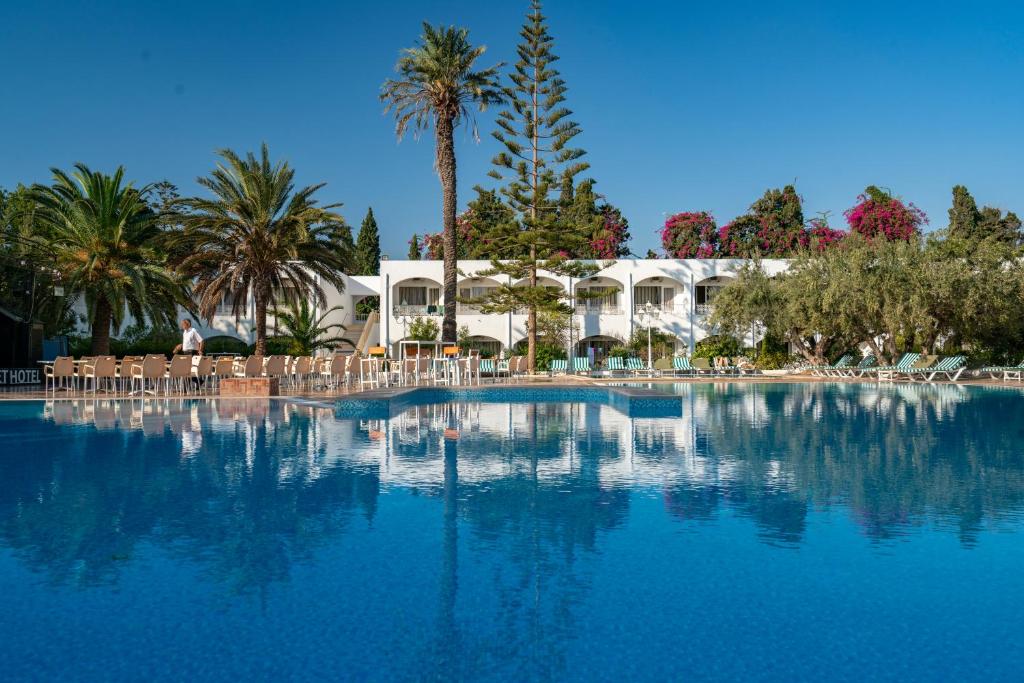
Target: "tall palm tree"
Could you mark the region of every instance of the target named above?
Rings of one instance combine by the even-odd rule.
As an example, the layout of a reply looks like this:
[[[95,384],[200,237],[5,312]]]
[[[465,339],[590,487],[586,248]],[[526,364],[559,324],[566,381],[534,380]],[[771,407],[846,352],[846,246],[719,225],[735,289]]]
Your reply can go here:
[[[166,264],[166,255],[162,248],[167,235],[160,227],[159,217],[147,203],[151,190],[149,185],[136,189],[124,180],[124,169],[120,166],[112,176],[93,171],[83,164],[76,164],[72,173],[52,168],[54,183],[50,186],[34,185],[33,195],[38,205],[36,219],[66,288],[84,299],[91,328],[91,351],[99,355],[109,353],[111,332],[119,329],[127,312],[140,323],[147,319],[155,325],[173,325],[178,304],[190,307],[187,288]]]
[[[306,299],[296,302],[292,302],[283,308],[275,308],[272,312],[275,317],[279,338],[287,339],[291,344],[293,355],[307,355],[320,348],[332,348],[344,343],[354,346],[351,341],[334,333],[334,331],[344,332],[345,327],[337,323],[327,323],[326,319],[333,313],[343,309],[341,305],[328,308],[319,315]]]
[[[324,295],[320,280],[328,282],[341,291],[344,285],[342,272],[349,257],[337,236],[344,227],[344,219],[332,210],[341,204],[318,206],[313,196],[324,184],[294,189],[294,172],[285,161],[272,165],[265,143],[258,158],[250,152],[244,159],[231,150],[220,150],[221,161],[209,177],[201,177],[196,181],[214,195],[211,199],[195,197],[178,200],[184,230],[174,243],[178,268],[185,275],[192,278],[200,315],[210,319],[224,297],[233,297],[233,313],[238,316],[251,293],[255,305],[256,355],[266,354],[266,327],[268,307],[276,303],[312,298],[323,299]]]
[[[444,274],[444,314],[441,338],[448,343],[456,341],[457,251],[456,213],[457,201],[456,162],[454,143],[454,128],[467,121],[472,127],[474,139],[477,135],[470,105],[474,104],[483,112],[488,105],[503,102],[503,95],[498,83],[498,71],[502,64],[478,71],[473,70],[476,61],[485,51],[485,46],[475,47],[468,42],[468,29],[442,26],[434,27],[424,22],[422,36],[415,46],[404,50],[395,67],[400,77],[384,81],[380,98],[385,104],[385,113],[393,111],[396,121],[396,134],[400,140],[411,126],[416,135],[433,125],[435,132],[435,165],[442,187]]]

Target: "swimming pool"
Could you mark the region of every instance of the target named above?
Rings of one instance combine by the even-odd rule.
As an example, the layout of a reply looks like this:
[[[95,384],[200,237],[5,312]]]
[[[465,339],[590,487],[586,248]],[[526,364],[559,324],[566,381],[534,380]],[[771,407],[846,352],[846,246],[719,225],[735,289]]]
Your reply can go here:
[[[635,417],[605,402],[458,401],[418,403],[379,418],[338,417],[334,408],[288,401],[0,402],[0,670],[8,680],[441,679],[535,680],[539,679],[1012,680],[1024,669],[1019,639],[1024,597],[1024,396],[1019,391],[963,387],[713,383],[666,388],[682,398],[678,416]]]

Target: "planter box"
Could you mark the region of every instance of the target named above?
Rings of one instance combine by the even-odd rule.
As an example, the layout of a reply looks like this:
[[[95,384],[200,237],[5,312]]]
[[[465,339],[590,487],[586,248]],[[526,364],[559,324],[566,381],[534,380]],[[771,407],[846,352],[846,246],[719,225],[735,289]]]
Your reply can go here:
[[[279,395],[279,378],[273,377],[271,378],[225,378],[220,381],[219,390],[219,395],[227,397],[270,397]]]

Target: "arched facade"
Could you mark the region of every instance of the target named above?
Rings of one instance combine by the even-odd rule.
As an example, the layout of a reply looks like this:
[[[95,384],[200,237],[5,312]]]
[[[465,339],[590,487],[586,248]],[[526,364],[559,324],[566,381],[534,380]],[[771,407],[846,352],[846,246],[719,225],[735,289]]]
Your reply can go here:
[[[396,317],[409,317],[443,315],[442,285],[440,281],[427,277],[409,277],[393,283],[391,290],[392,314]]]

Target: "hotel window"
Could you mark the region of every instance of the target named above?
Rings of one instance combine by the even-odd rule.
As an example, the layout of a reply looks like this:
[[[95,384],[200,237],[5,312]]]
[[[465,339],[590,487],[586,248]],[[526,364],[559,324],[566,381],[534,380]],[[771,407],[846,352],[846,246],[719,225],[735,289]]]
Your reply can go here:
[[[714,298],[722,287],[721,285],[697,285],[695,289],[695,301],[697,312],[710,312]]]
[[[398,303],[402,306],[427,306],[427,288],[421,286],[417,287],[400,286],[398,290]]]
[[[579,302],[578,308],[584,308],[590,312],[600,312],[607,313],[616,311],[618,308],[618,297],[619,293],[617,287],[603,286],[594,286],[587,289],[581,289],[580,293],[586,297]]]
[[[660,308],[662,301],[662,289],[658,286],[635,286],[634,302],[637,308],[642,308],[648,303]]]
[[[492,286],[472,286],[470,287],[463,287],[459,289],[459,295],[460,299],[466,300],[470,299],[477,300],[483,299],[496,288]],[[461,301],[457,304],[459,312],[472,313],[479,312],[480,304]]]

